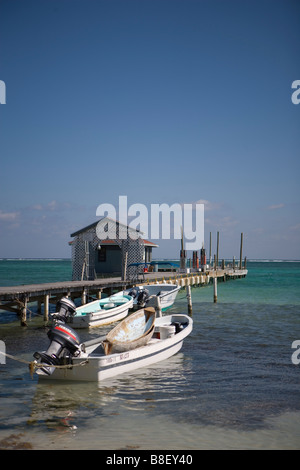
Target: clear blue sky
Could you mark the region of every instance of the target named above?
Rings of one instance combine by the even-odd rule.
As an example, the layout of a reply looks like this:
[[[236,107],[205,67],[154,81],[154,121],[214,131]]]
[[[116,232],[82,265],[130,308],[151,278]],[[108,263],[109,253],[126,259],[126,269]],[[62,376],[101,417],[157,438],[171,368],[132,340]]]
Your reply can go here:
[[[207,249],[211,230],[214,244],[220,231],[220,257],[239,256],[240,233],[244,232],[244,254],[251,258],[279,258],[300,259],[300,203],[299,198],[300,106],[292,103],[292,81],[300,79],[300,1],[293,0],[0,0],[0,79],[6,83],[6,104],[0,106],[0,257],[70,257],[69,234],[97,220],[96,209],[100,203],[118,204],[119,195],[127,195],[129,204],[182,203],[205,201],[205,239]],[[179,257],[179,240],[168,242],[158,240],[157,257]]]

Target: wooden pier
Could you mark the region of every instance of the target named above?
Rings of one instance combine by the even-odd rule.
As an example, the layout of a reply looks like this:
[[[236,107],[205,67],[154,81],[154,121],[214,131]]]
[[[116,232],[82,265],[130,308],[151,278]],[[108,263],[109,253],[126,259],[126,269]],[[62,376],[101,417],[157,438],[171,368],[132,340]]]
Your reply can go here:
[[[38,304],[38,312],[42,312],[42,303],[43,305],[43,316],[45,321],[48,321],[49,309],[49,304],[57,302],[62,296],[68,296],[73,299],[81,298],[82,304],[85,304],[91,296],[101,298],[102,293],[110,294],[136,285],[145,284],[152,282],[175,282],[183,288],[193,286],[202,286],[207,285],[212,282],[214,278],[222,280],[241,278],[247,276],[247,269],[240,269],[227,268],[219,269],[211,269],[205,272],[195,272],[185,273],[170,271],[145,273],[138,278],[130,281],[128,280],[124,281],[119,277],[105,278],[89,281],[71,281],[4,287],[0,287],[0,315],[2,310],[12,312],[18,315],[22,326],[27,326],[27,321],[28,304],[35,302]]]

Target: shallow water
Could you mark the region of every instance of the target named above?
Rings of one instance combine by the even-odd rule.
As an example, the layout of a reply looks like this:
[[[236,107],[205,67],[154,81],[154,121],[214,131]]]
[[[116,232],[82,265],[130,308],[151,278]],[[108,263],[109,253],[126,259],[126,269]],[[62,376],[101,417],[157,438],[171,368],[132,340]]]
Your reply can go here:
[[[218,303],[212,303],[212,286],[192,289],[194,330],[185,341],[181,352],[169,360],[132,373],[99,383],[82,383],[38,382],[36,377],[31,378],[26,365],[7,359],[6,364],[0,365],[0,448],[67,449],[187,449],[296,449],[300,447],[300,366],[292,363],[292,341],[300,339],[299,294],[295,292],[299,279],[299,263],[287,268],[282,285],[279,281],[283,270],[273,266],[254,266],[245,279],[218,284]],[[48,339],[40,318],[34,316],[27,329],[21,328],[14,321],[1,326],[1,339],[5,341],[8,353],[31,361],[33,352],[47,347]],[[185,293],[181,291],[171,312],[187,313]],[[105,332],[104,328],[90,331],[79,331],[82,340]],[[256,287],[255,279],[260,279]]]

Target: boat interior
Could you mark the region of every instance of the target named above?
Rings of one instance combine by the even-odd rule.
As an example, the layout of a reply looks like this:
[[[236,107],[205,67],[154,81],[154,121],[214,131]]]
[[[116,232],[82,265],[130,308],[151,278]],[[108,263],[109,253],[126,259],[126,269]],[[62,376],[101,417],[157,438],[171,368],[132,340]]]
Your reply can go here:
[[[189,325],[187,321],[170,321],[165,323],[159,324],[154,326],[154,332],[148,343],[149,344],[170,338],[179,333]],[[81,344],[81,350],[91,356],[104,356],[105,354],[103,343],[106,337],[102,336],[86,342]]]

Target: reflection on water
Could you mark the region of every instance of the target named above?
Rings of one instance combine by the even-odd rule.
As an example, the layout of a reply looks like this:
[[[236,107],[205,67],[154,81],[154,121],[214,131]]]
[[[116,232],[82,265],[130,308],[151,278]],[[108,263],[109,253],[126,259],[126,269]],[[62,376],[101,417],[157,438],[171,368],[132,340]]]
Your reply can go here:
[[[194,338],[189,348],[168,360],[130,374],[106,380],[102,384],[92,383],[79,383],[43,382],[29,381],[26,374],[18,369],[20,386],[18,399],[13,395],[6,410],[6,419],[0,419],[0,448],[11,448],[13,444],[22,447],[31,446],[35,449],[180,449],[225,448],[296,448],[300,441],[300,413],[294,412],[268,417],[268,396],[261,404],[253,399],[253,390],[249,390],[243,403],[240,398],[246,393],[241,387],[239,395],[235,386],[228,388],[228,377],[220,377],[224,363],[218,362],[215,371],[206,369],[205,348],[201,353],[202,365],[200,378],[193,369],[192,351],[199,348],[198,339]],[[16,382],[15,372],[10,378],[11,390]],[[243,416],[243,407],[247,410],[249,416]],[[232,364],[232,373],[238,364]],[[255,420],[255,425],[251,426],[251,420]],[[19,405],[21,396],[22,409]],[[232,383],[236,380],[232,375]],[[16,434],[20,430],[24,433]],[[12,439],[6,439],[11,435]]]
[[[180,353],[166,361],[99,383],[85,383],[37,382],[37,376],[32,381],[25,366],[8,360],[6,366],[0,366],[0,448],[31,446],[35,449],[134,449],[266,448],[298,448],[300,444],[300,421],[299,368],[291,363],[291,343],[300,337],[299,307],[286,302],[280,305],[260,302],[222,302],[223,289],[219,288],[220,300],[217,304],[205,300],[208,289],[193,290],[193,332],[186,340]],[[29,351],[41,350],[48,345],[46,331],[41,328],[23,330],[6,326],[2,333],[8,352],[31,360],[33,355]],[[178,298],[173,312],[186,312],[186,297]],[[100,331],[80,332],[82,340],[98,335]],[[239,283],[231,283],[228,290],[234,285],[237,293]]]
[[[37,384],[35,393],[32,403],[32,407],[29,425],[43,424],[49,429],[56,425],[76,428],[85,426],[88,418],[93,417],[106,417],[117,413],[121,408],[145,411],[157,407],[161,401],[173,402],[184,399],[182,393],[186,383],[183,364],[183,355],[179,353],[171,359],[126,375],[121,375],[115,378],[109,379],[100,384],[94,383],[61,383],[61,381],[42,382]]]

